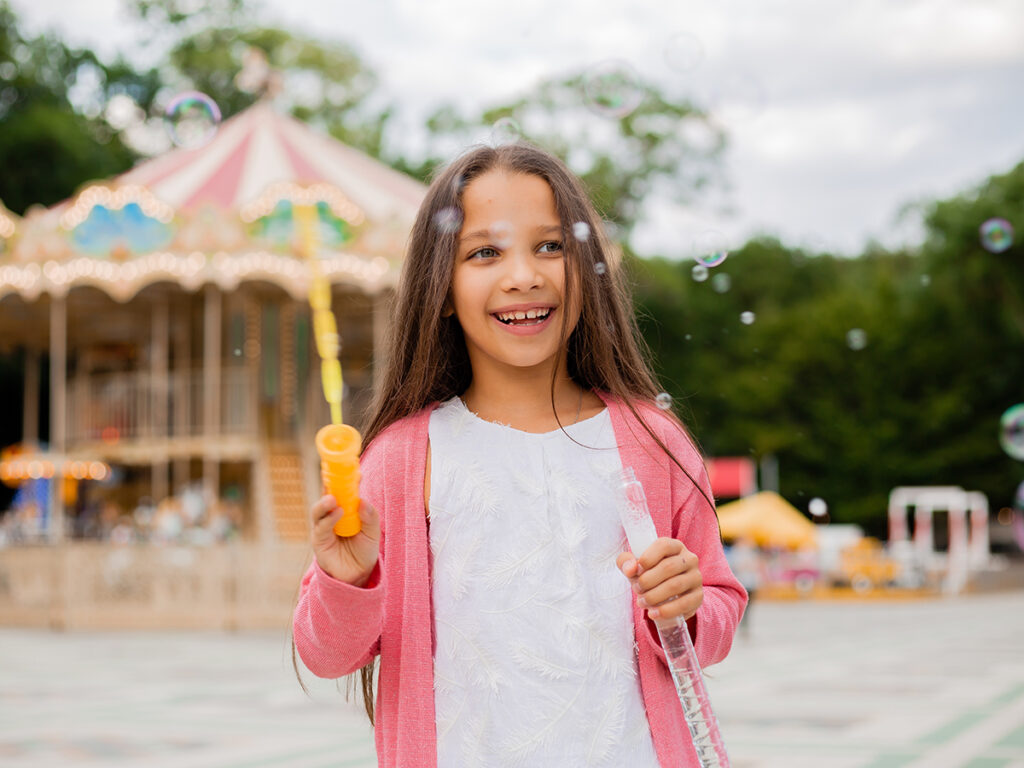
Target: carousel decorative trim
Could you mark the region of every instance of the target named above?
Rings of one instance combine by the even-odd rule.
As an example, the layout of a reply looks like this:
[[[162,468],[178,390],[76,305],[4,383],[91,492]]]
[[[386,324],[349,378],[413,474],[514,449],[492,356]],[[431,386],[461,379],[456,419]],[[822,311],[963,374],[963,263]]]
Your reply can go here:
[[[86,220],[94,207],[101,206],[111,210],[120,210],[132,203],[137,204],[144,214],[164,224],[168,224],[174,219],[174,208],[161,201],[146,188],[139,185],[128,185],[114,189],[103,185],[92,185],[83,190],[77,197],[73,205],[61,216],[60,225],[67,230],[73,230]]]
[[[321,183],[303,186],[290,182],[283,182],[270,185],[253,201],[242,206],[239,215],[244,223],[251,223],[272,213],[280,201],[288,201],[295,205],[314,205],[319,202],[326,203],[333,214],[354,227],[358,226],[366,219],[363,211],[331,184]]]

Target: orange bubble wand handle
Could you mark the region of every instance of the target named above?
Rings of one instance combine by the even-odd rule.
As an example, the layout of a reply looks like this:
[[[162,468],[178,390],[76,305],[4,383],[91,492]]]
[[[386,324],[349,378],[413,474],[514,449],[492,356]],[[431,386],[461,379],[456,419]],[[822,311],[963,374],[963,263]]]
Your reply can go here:
[[[316,253],[318,244],[317,233],[318,213],[313,205],[294,205],[293,216],[300,235],[301,247],[310,267],[312,282],[309,298],[313,316],[313,328],[317,352],[321,359],[321,380],[324,397],[330,408],[331,424],[320,429],[316,436],[316,443],[321,462],[321,473],[324,486],[344,511],[335,526],[333,531],[340,537],[352,537],[361,531],[361,525],[358,514],[359,500],[359,455],[361,448],[361,436],[357,430],[342,423],[343,377],[338,355],[340,350],[340,338],[331,306],[330,284],[319,272]]]
[[[321,459],[321,469],[323,482],[326,489],[336,500],[343,511],[342,515],[334,526],[334,531],[338,536],[347,537],[353,536],[360,532],[361,525],[358,513],[360,500],[359,495],[360,472],[359,467],[359,455],[361,447],[361,435],[353,427],[343,424],[331,424],[323,427],[317,432],[316,443]]]

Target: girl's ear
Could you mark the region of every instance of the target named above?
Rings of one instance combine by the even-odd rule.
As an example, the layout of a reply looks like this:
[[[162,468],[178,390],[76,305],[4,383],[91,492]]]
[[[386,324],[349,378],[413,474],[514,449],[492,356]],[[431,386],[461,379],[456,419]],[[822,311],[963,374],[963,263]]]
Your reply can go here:
[[[442,307],[441,317],[445,318],[450,317],[454,314],[454,310],[450,298],[446,298],[444,303]]]

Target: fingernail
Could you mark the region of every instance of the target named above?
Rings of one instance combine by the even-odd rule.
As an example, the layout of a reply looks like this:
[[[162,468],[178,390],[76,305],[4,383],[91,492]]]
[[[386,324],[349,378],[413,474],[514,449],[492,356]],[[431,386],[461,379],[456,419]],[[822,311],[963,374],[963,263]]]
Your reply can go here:
[[[653,618],[657,618],[661,615],[659,609],[655,608],[648,611],[648,616],[653,619]]]
[[[647,603],[645,599],[642,597],[638,597],[637,602],[641,607],[647,607]]]

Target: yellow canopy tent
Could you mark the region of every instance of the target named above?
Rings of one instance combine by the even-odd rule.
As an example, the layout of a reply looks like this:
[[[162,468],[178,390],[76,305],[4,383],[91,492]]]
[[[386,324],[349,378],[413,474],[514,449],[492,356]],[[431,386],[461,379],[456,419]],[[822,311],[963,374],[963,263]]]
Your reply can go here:
[[[751,538],[757,545],[764,547],[781,547],[793,549],[816,547],[816,534],[815,525],[784,499],[775,492],[764,491],[718,507],[718,515],[723,538],[728,542],[743,537]]]

